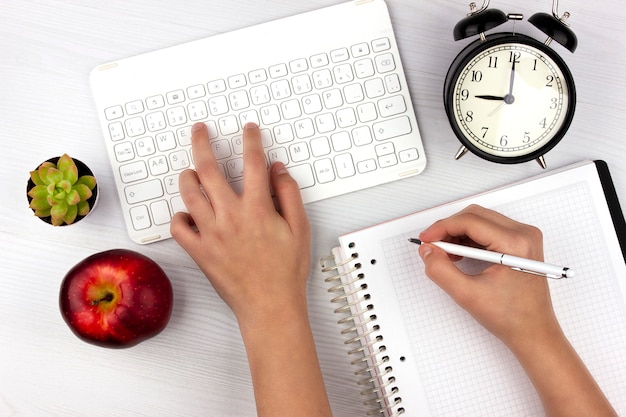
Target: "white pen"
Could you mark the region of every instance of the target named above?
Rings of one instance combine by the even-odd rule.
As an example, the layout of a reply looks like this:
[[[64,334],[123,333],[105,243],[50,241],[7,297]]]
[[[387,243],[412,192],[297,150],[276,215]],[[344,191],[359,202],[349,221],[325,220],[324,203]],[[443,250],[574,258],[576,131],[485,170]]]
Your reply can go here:
[[[469,258],[488,262],[508,266],[515,270],[519,271],[543,276],[554,279],[571,278],[574,276],[574,272],[571,268],[546,263],[538,261],[515,256],[471,247],[445,242],[438,241],[429,243],[443,249],[446,253]],[[418,239],[410,238],[409,242],[421,245],[422,241]]]

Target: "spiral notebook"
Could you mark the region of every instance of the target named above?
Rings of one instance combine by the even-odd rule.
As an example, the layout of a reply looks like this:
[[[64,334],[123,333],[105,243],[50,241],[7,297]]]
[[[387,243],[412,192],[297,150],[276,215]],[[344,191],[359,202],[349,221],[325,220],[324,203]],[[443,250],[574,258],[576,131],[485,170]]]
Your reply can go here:
[[[338,246],[332,249],[332,255],[322,259],[322,269],[326,277],[350,360],[354,366],[355,379],[371,415],[397,416],[475,416],[542,415],[543,411],[539,398],[520,365],[504,345],[477,323],[448,296],[425,276],[416,246],[406,241],[438,219],[446,217],[473,203],[491,208],[519,221],[540,227],[544,234],[544,251],[546,261],[575,268],[575,278],[549,282],[556,313],[566,334],[619,414],[626,414],[626,225],[606,163],[600,161],[589,161],[546,173],[522,182],[340,236]],[[477,267],[468,262],[464,268]]]

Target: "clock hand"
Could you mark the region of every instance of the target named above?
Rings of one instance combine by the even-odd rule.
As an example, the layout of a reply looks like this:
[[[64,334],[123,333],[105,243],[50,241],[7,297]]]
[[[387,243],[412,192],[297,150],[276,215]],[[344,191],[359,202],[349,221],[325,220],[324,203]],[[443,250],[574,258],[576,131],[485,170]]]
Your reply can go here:
[[[498,101],[502,101],[506,98],[501,96],[485,95],[476,95],[475,98],[483,99],[488,100]]]
[[[516,100],[515,99],[513,95],[513,90],[515,78],[515,72],[516,60],[514,56],[511,71],[509,88],[509,92],[504,98],[505,103],[508,104],[512,104]]]

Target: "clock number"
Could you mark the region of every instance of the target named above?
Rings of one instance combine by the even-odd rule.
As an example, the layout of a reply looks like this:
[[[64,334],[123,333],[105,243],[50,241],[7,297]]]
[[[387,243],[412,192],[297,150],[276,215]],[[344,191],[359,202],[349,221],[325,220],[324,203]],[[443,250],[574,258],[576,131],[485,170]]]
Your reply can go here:
[[[541,121],[540,121],[539,125],[543,128],[545,129],[547,126],[547,118],[545,118]]]
[[[502,147],[506,147],[508,144],[508,137],[507,135],[503,135],[500,140],[500,144]]]
[[[498,62],[498,57],[492,57],[494,56],[490,57],[489,58],[489,63],[488,67],[491,68],[497,68]]]
[[[521,62],[521,52],[519,51],[511,51],[510,54],[510,58],[509,62],[511,63],[515,62],[517,64]]]
[[[461,91],[461,100],[464,101],[468,100],[470,95],[469,90],[465,89]]]
[[[482,130],[484,132],[482,136],[483,140],[485,138],[488,132],[489,128],[487,127],[482,127],[481,131]]]
[[[558,99],[556,98],[552,98],[551,100],[551,104],[550,109],[556,109],[558,106]]]
[[[524,135],[523,143],[525,143],[525,144],[530,142],[531,138],[530,136],[530,132],[525,132]]]
[[[472,73],[472,82],[481,82],[483,77],[483,75],[481,71],[473,70]]]
[[[474,115],[473,111],[468,111],[466,114],[466,116],[465,121],[469,123],[473,121],[474,119]]]
[[[534,61],[533,71],[537,71],[537,67],[538,61],[536,58]]]
[[[546,87],[553,87],[553,83],[555,79],[555,77],[551,75],[548,75],[546,78],[547,82]]]

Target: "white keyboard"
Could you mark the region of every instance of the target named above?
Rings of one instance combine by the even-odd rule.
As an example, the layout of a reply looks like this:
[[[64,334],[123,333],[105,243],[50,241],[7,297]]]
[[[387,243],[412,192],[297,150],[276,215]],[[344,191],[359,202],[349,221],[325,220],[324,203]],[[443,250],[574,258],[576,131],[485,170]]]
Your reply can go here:
[[[92,72],[91,82],[129,235],[135,242],[143,244],[170,238],[169,225],[173,213],[186,210],[178,191],[178,177],[182,170],[193,167],[190,129],[194,122],[203,121],[208,127],[212,147],[224,175],[237,192],[243,188],[242,126],[251,121],[260,126],[268,164],[282,160],[299,184],[305,203],[327,198],[422,173],[426,163],[415,115],[386,6],[383,0],[346,3],[99,66]]]

